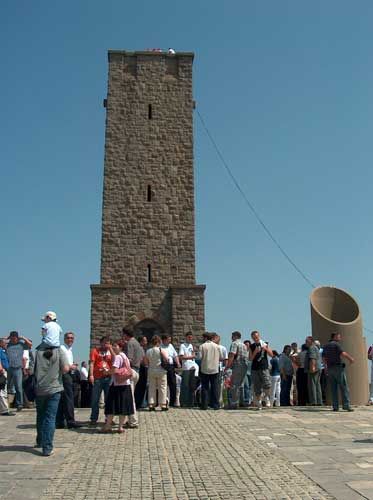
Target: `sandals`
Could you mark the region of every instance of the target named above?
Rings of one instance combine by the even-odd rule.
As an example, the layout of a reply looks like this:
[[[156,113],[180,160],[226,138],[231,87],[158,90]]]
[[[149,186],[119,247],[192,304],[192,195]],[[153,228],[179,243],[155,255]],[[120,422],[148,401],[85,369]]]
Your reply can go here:
[[[106,434],[112,433],[112,428],[110,427],[105,426],[99,430],[99,433]]]

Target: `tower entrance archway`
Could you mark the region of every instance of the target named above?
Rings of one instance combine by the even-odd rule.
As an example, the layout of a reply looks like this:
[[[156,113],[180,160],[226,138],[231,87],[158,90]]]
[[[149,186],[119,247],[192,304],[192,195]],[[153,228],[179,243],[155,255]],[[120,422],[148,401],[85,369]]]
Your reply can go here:
[[[141,336],[146,336],[149,342],[154,335],[158,335],[160,336],[164,333],[164,329],[160,324],[155,321],[151,319],[144,319],[135,325],[134,329],[134,333],[136,337]]]

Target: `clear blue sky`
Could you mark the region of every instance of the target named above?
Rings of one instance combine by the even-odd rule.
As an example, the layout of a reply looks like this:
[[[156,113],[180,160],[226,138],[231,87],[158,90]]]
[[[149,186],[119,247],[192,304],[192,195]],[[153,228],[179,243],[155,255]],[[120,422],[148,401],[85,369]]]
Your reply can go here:
[[[153,46],[195,52],[194,77],[194,96],[200,112],[242,188],[287,252],[316,285],[332,284],[350,291],[360,304],[366,326],[373,329],[372,295],[373,129],[373,3],[367,0],[355,3],[345,0],[285,1],[151,1],[77,0],[3,0],[0,5],[1,103],[0,122],[1,194],[0,294],[2,335],[15,328],[35,341],[39,338],[41,314],[50,308],[58,313],[62,327],[77,332],[76,353],[80,360],[87,358],[90,318],[90,284],[99,282],[101,219],[105,111],[101,103],[106,94],[108,49],[139,50]],[[302,341],[310,330],[309,296],[311,289],[290,267],[249,212],[226,174],[196,115],[195,126],[196,213],[197,227],[197,283],[206,283],[206,328],[220,332],[227,343],[230,331],[238,329],[246,333],[255,328],[278,349],[287,341]]]

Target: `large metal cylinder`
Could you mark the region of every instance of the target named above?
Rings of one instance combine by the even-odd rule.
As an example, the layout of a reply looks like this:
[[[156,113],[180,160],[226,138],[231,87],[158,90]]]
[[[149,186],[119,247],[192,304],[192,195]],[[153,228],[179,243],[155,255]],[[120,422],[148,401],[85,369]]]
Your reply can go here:
[[[346,369],[347,379],[350,391],[351,403],[354,405],[362,405],[367,403],[369,393],[368,370],[366,351],[366,342],[363,336],[362,319],[359,307],[354,298],[345,291],[334,287],[326,286],[314,288],[310,296],[311,310],[312,334],[314,338],[319,340],[322,345],[326,344],[329,340],[332,333],[340,333],[342,337],[341,346],[343,350],[347,352],[353,357],[355,361],[352,365],[346,360]]]

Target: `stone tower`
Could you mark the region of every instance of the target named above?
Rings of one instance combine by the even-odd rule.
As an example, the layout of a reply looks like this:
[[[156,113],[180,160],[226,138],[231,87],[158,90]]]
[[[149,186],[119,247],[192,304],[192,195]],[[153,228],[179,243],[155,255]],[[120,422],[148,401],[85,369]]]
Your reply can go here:
[[[92,296],[91,315],[91,344],[95,346],[102,335],[118,336],[124,326],[150,337],[156,333],[170,333],[177,345],[188,330],[199,336],[204,332],[204,297],[205,285],[196,285],[195,280],[194,185],[193,158],[193,138],[192,53],[177,53],[172,55],[150,51],[142,52],[109,51],[108,95],[104,102],[107,111],[106,122],[100,285],[91,285]]]

